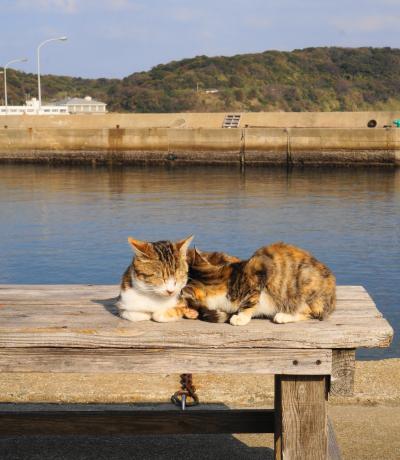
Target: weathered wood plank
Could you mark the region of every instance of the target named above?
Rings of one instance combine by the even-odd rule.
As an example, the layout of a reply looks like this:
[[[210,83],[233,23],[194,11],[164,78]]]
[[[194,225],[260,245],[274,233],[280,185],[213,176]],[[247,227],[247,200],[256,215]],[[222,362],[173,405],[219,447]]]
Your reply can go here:
[[[188,321],[165,324],[158,324],[151,322],[131,323],[117,317],[114,302],[110,297],[117,292],[116,286],[4,286],[0,287],[0,347],[8,347],[12,348],[34,346],[44,347],[109,348],[253,348],[331,348],[384,347],[390,345],[393,330],[376,308],[372,300],[363,287],[338,287],[338,293],[344,300],[338,300],[337,311],[326,321],[309,321],[300,323],[277,325],[266,319],[252,320],[247,326],[235,327],[228,324],[211,324],[198,321]]]
[[[117,311],[116,302],[115,298],[99,300],[91,299],[56,299],[52,298],[46,299],[33,299],[25,298],[23,299],[1,299],[2,309],[23,313],[40,314],[45,312],[49,312],[62,314],[58,307],[62,307],[71,313],[81,310],[94,314],[101,312],[105,309],[111,309]],[[338,308],[334,313],[335,315],[348,312],[361,313],[367,312],[376,313],[376,307],[371,298],[365,300],[359,299],[357,300],[342,300],[338,301]]]
[[[274,380],[274,417],[275,421],[274,426],[275,426],[274,437],[274,460],[283,460],[283,447],[282,438],[283,434],[282,429],[282,415],[283,417],[282,408],[282,402],[281,381],[279,376],[275,375]]]
[[[327,398],[326,383],[327,376],[276,376],[276,387],[278,387],[278,396],[275,409],[275,459],[302,460],[326,460],[328,448],[327,437],[327,415],[326,402]]]
[[[188,434],[255,433],[270,433],[274,431],[274,410],[214,410],[210,409],[202,410],[139,410],[97,409],[88,407],[83,410],[75,410],[70,408],[64,411],[61,405],[55,410],[48,411],[44,410],[41,411],[26,409],[22,405],[17,411],[10,411],[0,408],[0,436],[33,435],[121,435],[166,434]]]
[[[337,349],[333,350],[332,361],[332,372],[331,377],[330,392],[332,395],[343,396],[352,396],[354,392],[355,359],[355,350],[349,350]]]
[[[292,374],[327,375],[331,373],[332,354],[331,350],[295,349],[291,350],[269,349],[158,349],[140,350],[106,349],[96,350],[53,348],[17,348],[15,349],[0,349],[0,372],[33,372],[102,373],[106,372],[119,373],[137,372],[142,373],[219,373]]]
[[[96,311],[90,308],[86,309],[78,308],[72,309],[71,306],[57,305],[50,308],[42,308],[38,311],[37,307],[24,307],[24,309],[6,306],[2,310],[0,316],[3,325],[7,322],[9,326],[15,325],[19,327],[39,327],[44,325],[51,326],[59,326],[61,322],[71,327],[78,327],[84,322],[94,324],[98,327],[110,326],[110,316],[102,311]],[[370,311],[363,311],[350,310],[346,311],[336,312],[329,321],[338,322],[343,322],[345,319],[348,324],[352,321],[367,321],[371,318],[381,318],[381,314]],[[263,320],[270,322],[269,318]],[[125,320],[120,324],[125,325]],[[54,313],[52,309],[58,310]],[[112,315],[117,314],[115,310]],[[36,312],[31,310],[36,308]]]
[[[8,285],[4,284],[0,286],[0,298],[16,299],[29,297],[34,298],[46,298],[55,297],[54,294],[57,294],[57,298],[61,299],[68,298],[92,298],[97,295],[109,297],[116,297],[119,293],[119,287],[116,285],[81,285],[77,284],[69,285]],[[337,300],[354,299],[369,299],[369,295],[363,286],[337,286]]]
[[[385,347],[391,343],[393,330],[383,318],[373,318],[365,323],[355,319],[335,322],[331,320],[321,322],[317,321],[277,325],[265,320],[253,320],[246,326],[236,327],[226,324],[213,324],[196,321],[190,321],[162,324],[151,322],[131,323],[110,317],[110,324],[98,327],[95,323],[84,321],[78,325],[68,325],[68,321],[61,321],[56,325],[51,325],[46,321],[40,326],[34,325],[12,326],[0,323],[0,348],[33,347],[119,348],[158,348],[162,347],[177,348],[336,348]]]

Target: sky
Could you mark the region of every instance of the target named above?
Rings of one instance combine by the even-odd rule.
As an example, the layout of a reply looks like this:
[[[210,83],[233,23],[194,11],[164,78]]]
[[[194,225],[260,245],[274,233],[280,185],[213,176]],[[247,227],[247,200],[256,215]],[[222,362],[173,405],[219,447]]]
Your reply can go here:
[[[382,47],[387,46],[400,48],[400,0],[174,0],[0,0],[0,67],[12,59],[27,57],[28,62],[13,66],[27,72],[36,72],[36,46],[44,40],[63,35],[68,37],[67,42],[52,42],[41,48],[41,73],[46,74],[68,75],[93,78],[104,77],[120,78],[138,71],[145,71],[158,64],[199,55],[213,56],[260,52],[267,50],[290,50],[308,47],[325,46],[342,46],[347,47],[370,46]]]

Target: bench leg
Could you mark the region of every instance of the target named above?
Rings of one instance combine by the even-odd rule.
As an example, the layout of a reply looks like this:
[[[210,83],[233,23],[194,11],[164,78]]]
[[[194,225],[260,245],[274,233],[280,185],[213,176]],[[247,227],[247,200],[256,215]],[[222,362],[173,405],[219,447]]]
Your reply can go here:
[[[352,396],[354,392],[355,362],[355,349],[334,349],[332,356],[332,370],[330,390],[330,395],[345,396]]]
[[[303,376],[275,375],[275,460],[327,460],[327,409],[326,405],[328,384],[327,377],[323,376]]]

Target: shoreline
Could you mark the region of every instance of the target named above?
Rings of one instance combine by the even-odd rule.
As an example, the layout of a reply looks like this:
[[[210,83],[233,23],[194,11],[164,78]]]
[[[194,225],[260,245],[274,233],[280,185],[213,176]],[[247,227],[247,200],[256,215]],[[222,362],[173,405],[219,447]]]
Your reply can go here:
[[[229,128],[223,127],[227,113],[125,114],[50,116],[9,116],[1,118],[0,129],[0,162],[17,163],[136,164],[230,164],[242,166],[273,165],[293,166],[324,165],[400,165],[400,129],[392,127],[393,120],[400,117],[400,112],[322,112],[318,113],[250,112],[239,114],[240,120],[237,126]],[[375,128],[367,127],[373,120]]]
[[[233,129],[217,128],[208,129],[198,128],[183,129],[165,128],[100,128],[93,129],[80,128],[7,128],[0,131],[0,163],[32,163],[127,164],[232,164],[247,166],[281,165],[285,166],[332,165],[400,165],[400,129],[386,128],[369,129],[365,128],[350,129],[346,128],[237,128]]]

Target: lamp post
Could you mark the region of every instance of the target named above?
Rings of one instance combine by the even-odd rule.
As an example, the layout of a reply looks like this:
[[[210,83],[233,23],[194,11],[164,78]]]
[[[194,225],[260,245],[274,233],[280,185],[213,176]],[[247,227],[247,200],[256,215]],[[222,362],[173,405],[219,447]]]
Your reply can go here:
[[[4,97],[5,101],[6,113],[7,113],[8,100],[7,95],[7,67],[12,64],[14,63],[21,62],[26,62],[29,60],[26,58],[18,58],[20,59],[15,59],[8,62],[4,65]]]
[[[66,41],[68,37],[64,36],[60,36],[62,37],[59,37],[48,39],[40,43],[38,47],[37,48],[37,64],[38,84],[38,97],[39,111],[41,107],[41,93],[40,72],[40,50],[42,46],[50,42],[55,41]]]

